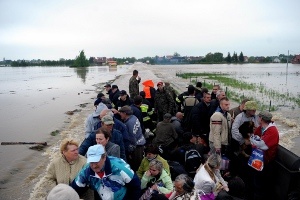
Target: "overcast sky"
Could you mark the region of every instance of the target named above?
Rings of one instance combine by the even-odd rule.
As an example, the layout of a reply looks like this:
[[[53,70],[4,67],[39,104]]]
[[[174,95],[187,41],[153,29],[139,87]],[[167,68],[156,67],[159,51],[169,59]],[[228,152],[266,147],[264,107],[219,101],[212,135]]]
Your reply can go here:
[[[182,55],[203,56],[210,52],[222,52],[225,57],[229,51],[232,55],[234,51],[249,56],[266,56],[277,55],[281,53],[286,54],[289,49],[291,54],[300,54],[300,0],[294,0],[182,0],[79,0],[0,0],[0,59],[8,59],[12,60],[23,59],[45,59],[58,60],[59,58],[74,59],[83,48],[87,57],[136,57],[172,55],[175,51]]]

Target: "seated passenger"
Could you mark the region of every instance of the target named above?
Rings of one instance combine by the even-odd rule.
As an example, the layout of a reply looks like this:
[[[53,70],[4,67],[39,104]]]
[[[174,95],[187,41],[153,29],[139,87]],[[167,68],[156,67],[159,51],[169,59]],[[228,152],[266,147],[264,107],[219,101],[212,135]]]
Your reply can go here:
[[[145,191],[144,195],[140,198],[140,200],[149,198],[149,194],[153,193],[160,194],[165,194],[170,193],[173,189],[173,183],[170,176],[165,170],[161,161],[154,159],[149,164],[149,168],[144,174],[141,180],[141,189]]]
[[[71,187],[69,185],[60,183],[51,190],[48,195],[46,199],[47,200],[65,200],[69,199],[76,200],[80,200],[79,196],[78,195],[75,190]]]
[[[194,190],[194,183],[192,179],[187,175],[185,174],[180,174],[175,178],[174,185],[174,191],[169,194],[166,195],[166,198],[167,196],[169,200],[193,200],[195,199]]]
[[[220,172],[221,160],[221,156],[218,154],[213,154],[211,155],[210,155],[205,164],[201,166],[199,171],[196,174],[194,179],[195,187],[196,194],[208,194],[213,196],[217,195],[219,191],[224,190],[229,191],[227,184],[221,176]]]
[[[111,142],[110,140],[111,136],[110,132],[109,132],[104,128],[102,127],[96,131],[96,140],[97,144],[101,144],[105,149],[106,152],[108,156],[112,156],[120,158],[120,146],[116,144]]]
[[[144,153],[145,151],[145,156],[142,161],[136,173],[137,173],[138,177],[141,179],[144,174],[149,168],[149,163],[153,160],[155,159],[161,161],[163,165],[163,167],[169,175],[170,173],[170,171],[169,166],[167,161],[159,155],[159,150],[157,146],[150,144],[145,148]]]
[[[77,176],[73,181],[71,185],[77,192],[77,193],[81,194],[85,189],[88,186],[95,191],[100,196],[94,198],[109,200],[130,199],[135,200],[139,198],[141,194],[141,182],[137,176],[127,163],[123,160],[119,158],[113,157],[108,157],[103,146],[98,144],[89,147],[87,154],[87,162],[90,165],[85,165],[83,169],[79,172]]]
[[[78,143],[75,141],[71,139],[65,139],[61,142],[60,149],[60,154],[58,157],[54,158],[52,162],[50,164],[47,170],[46,177],[45,175],[46,180],[50,182],[52,187],[60,183],[63,183],[69,185],[73,180],[86,163],[86,158],[83,156],[79,155],[78,150]]]

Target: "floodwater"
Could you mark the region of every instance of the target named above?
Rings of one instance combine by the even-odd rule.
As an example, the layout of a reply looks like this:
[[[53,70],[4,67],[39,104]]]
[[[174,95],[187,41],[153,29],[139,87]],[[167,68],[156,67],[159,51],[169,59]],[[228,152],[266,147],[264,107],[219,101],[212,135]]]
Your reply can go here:
[[[46,153],[29,149],[29,145],[0,145],[0,199],[28,199],[34,185],[38,188],[34,189],[34,196],[38,197],[42,186],[36,186],[39,177],[39,173],[43,173],[53,152],[56,152],[61,138],[64,133],[70,134],[76,138],[84,137],[84,129],[82,123],[93,108],[93,103],[98,91],[102,91],[104,83],[114,79],[119,75],[127,73],[130,66],[118,66],[117,70],[112,70],[106,67],[91,67],[80,69],[65,67],[0,67],[0,142],[47,142],[51,148]],[[235,65],[178,65],[148,66],[149,70],[154,69],[176,81],[176,72],[203,72],[226,73],[231,77],[251,83],[259,84],[283,94],[288,94],[299,99],[300,89],[299,79],[300,73],[300,65],[289,64],[288,70],[285,64],[240,64]],[[300,110],[299,106],[286,102],[278,101],[273,103],[278,105],[279,111],[273,112],[281,135],[281,142],[294,152],[300,152],[300,138],[294,140],[295,136],[299,136]],[[63,130],[61,135],[51,136],[50,133],[56,130]],[[82,110],[71,115],[66,115],[65,112],[77,110]],[[263,96],[259,100],[268,102],[270,98]],[[259,95],[241,89],[244,94]],[[86,108],[79,105],[89,103]],[[205,77],[199,77],[200,81]]]
[[[260,104],[269,105],[270,100],[273,107],[274,106],[278,109],[272,112],[276,123],[280,133],[280,144],[289,149],[300,157],[300,104],[300,64],[292,64],[280,63],[272,64],[240,64],[196,65],[169,65],[151,66],[153,69],[158,70],[162,74],[169,76],[169,80],[179,80],[175,73],[207,73],[226,74],[226,76],[248,83],[252,83],[256,86],[256,90],[246,90],[243,88],[238,89],[229,87],[215,80],[208,80],[207,77],[194,77],[189,80],[195,80],[209,82],[212,84],[220,84],[223,89],[227,88],[228,90],[234,91],[247,97],[253,97]],[[259,86],[264,88],[263,93],[260,93]],[[269,107],[269,106],[263,107],[266,111]],[[288,96],[290,99],[284,98]]]
[[[80,105],[88,103],[92,106],[97,94],[95,90],[102,91],[104,83],[114,79],[124,71],[129,66],[118,66],[117,70],[111,70],[106,66],[97,66],[80,69],[65,67],[0,67],[0,142],[47,142],[50,146],[59,139],[59,136],[51,136],[50,133],[56,130],[60,130],[70,124],[70,115],[64,114],[68,111],[79,111],[85,109]],[[49,162],[47,159],[41,156],[41,152],[35,150],[29,149],[30,145],[0,145],[0,199],[23,199],[21,193],[28,197],[29,191],[24,191],[18,186],[21,182],[31,174],[41,162]],[[23,185],[23,190],[29,189]],[[29,179],[28,184],[32,184]]]

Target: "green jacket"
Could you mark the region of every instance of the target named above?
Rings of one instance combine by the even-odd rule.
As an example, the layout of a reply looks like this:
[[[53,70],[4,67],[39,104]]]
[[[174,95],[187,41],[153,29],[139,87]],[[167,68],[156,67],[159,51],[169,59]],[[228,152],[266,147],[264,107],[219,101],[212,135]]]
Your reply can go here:
[[[161,175],[159,179],[154,182],[157,184],[159,193],[165,194],[170,193],[173,189],[173,183],[169,174],[163,169]],[[150,176],[147,176],[145,172],[141,180],[141,189],[145,189],[147,187],[147,183],[151,181],[154,177]]]
[[[144,174],[149,168],[149,162],[150,164],[149,159],[148,161],[146,157],[144,157],[143,160],[142,160],[137,172],[136,172],[139,178],[141,179]],[[170,173],[170,169],[168,164],[166,160],[159,155],[156,155],[158,156],[154,159],[156,159],[162,162],[163,163],[163,167],[166,171],[169,175]]]

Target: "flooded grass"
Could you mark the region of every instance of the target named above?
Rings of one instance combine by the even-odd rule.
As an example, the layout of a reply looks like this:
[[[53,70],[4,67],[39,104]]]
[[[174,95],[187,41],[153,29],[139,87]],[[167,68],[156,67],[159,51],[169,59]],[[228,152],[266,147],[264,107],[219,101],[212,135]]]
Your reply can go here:
[[[55,136],[59,134],[60,131],[58,130],[54,130],[56,131],[52,131],[50,134],[51,136]]]
[[[192,83],[200,78],[204,79],[205,85],[203,86],[210,90],[215,83],[219,84],[226,92],[227,97],[237,102],[241,102],[245,98],[257,101],[259,105],[259,110],[265,110],[274,111],[278,109],[278,107],[285,106],[289,106],[294,110],[296,106],[300,108],[300,95],[296,96],[289,92],[279,92],[273,89],[269,89],[261,82],[257,84],[252,83],[248,83],[244,81],[238,80],[232,77],[229,77],[233,74],[219,72],[215,73],[209,73],[205,72],[201,73],[185,73],[179,72],[181,73],[176,73],[176,76],[186,79],[190,79]]]

